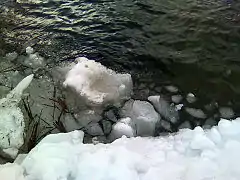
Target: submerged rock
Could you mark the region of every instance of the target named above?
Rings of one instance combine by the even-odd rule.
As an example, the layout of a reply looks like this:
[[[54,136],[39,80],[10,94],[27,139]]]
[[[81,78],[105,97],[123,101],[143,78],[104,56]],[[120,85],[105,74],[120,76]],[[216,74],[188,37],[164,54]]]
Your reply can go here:
[[[33,75],[30,75],[25,78],[4,98],[0,99],[0,117],[1,115],[0,122],[0,147],[3,151],[3,152],[7,154],[13,158],[15,158],[18,152],[18,149],[23,145],[24,141],[24,132],[25,124],[23,114],[20,108],[17,106],[20,100],[24,90],[28,87],[31,82],[33,78]]]
[[[203,119],[205,119],[207,117],[205,113],[200,109],[190,108],[186,107],[185,109],[187,113],[196,118]]]

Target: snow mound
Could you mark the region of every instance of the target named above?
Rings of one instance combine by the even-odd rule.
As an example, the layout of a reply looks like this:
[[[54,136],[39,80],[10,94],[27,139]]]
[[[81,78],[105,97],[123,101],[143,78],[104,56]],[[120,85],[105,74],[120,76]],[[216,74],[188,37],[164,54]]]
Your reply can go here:
[[[75,59],[79,62],[72,67],[70,71],[67,73],[66,78],[63,84],[65,87],[69,87],[75,91],[79,96],[84,98],[87,104],[96,105],[100,105],[102,106],[110,104],[119,105],[122,101],[130,98],[132,91],[132,80],[130,74],[119,74],[110,69],[108,69],[104,66],[97,62],[93,60],[89,60],[83,57]]]
[[[177,134],[164,137],[152,138],[142,138],[144,137],[129,138],[123,137],[110,144],[82,144],[83,133],[79,130],[64,134],[50,135],[43,139],[28,155],[23,161],[22,166],[25,170],[27,180],[56,180],[60,179],[83,180],[87,180],[91,179],[98,180],[120,180],[124,179],[129,180],[190,180],[207,180],[205,179],[224,180],[228,179],[232,180],[240,178],[240,172],[238,167],[240,156],[240,118],[233,121],[221,120],[218,126],[206,131],[199,127],[195,128],[194,130],[184,129]]]
[[[22,146],[24,141],[23,139],[24,129],[25,127],[24,118],[20,108],[18,107],[17,106],[21,98],[23,92],[29,85],[33,78],[33,75],[30,75],[25,78],[4,98],[0,100],[0,117],[1,115],[0,122],[0,149],[1,149],[7,154],[14,158],[17,154],[18,153],[18,149]]]

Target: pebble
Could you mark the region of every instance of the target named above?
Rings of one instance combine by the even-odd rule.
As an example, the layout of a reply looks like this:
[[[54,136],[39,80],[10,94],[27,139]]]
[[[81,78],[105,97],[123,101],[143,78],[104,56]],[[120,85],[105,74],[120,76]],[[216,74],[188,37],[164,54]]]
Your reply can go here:
[[[165,89],[172,93],[177,93],[178,92],[178,88],[174,86],[170,85],[169,86],[165,86]]]
[[[197,100],[194,94],[190,93],[188,94],[187,95],[186,99],[189,103],[193,103]]]
[[[114,122],[117,122],[118,121],[113,111],[114,110],[110,110],[106,112],[105,115],[108,119]]]
[[[183,97],[180,95],[174,95],[171,97],[172,101],[173,102],[177,104],[178,104],[182,101]]]
[[[229,119],[233,118],[235,114],[233,110],[229,107],[221,107],[220,106],[219,111],[221,118]]]
[[[190,108],[186,107],[188,108],[185,108],[186,112],[192,116],[197,118],[204,119],[206,118],[206,114],[200,109]]]

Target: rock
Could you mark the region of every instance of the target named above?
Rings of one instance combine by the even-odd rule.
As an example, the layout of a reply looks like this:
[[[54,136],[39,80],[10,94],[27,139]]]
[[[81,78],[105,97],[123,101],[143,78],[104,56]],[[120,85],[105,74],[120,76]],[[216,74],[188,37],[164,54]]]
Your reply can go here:
[[[151,96],[149,97],[148,98],[148,99],[153,105],[159,114],[165,118],[167,120],[173,123],[177,122],[179,118],[178,112],[176,110],[174,105],[172,104],[170,105],[163,97],[159,96]]]
[[[220,107],[219,110],[220,116],[221,118],[230,119],[234,117],[235,115],[234,111],[229,107]]]
[[[208,118],[204,124],[203,128],[205,129],[209,129],[214,126],[217,125],[216,119],[215,121],[213,118]]]
[[[180,95],[174,95],[171,97],[172,101],[173,102],[177,104],[178,104],[182,101],[183,97]]]
[[[101,143],[106,143],[107,142],[107,138],[104,136],[96,136],[98,137],[93,137],[92,139],[92,143],[95,145]]]
[[[187,95],[186,99],[189,103],[193,103],[197,100],[194,94],[190,93],[188,94]]]
[[[178,92],[178,88],[174,86],[168,85],[170,86],[165,86],[165,89],[172,93],[177,93]]]
[[[106,120],[102,120],[103,130],[104,134],[109,134],[110,133],[112,129],[112,125],[111,122],[110,122]]]
[[[137,135],[142,136],[153,136],[155,131],[156,123],[158,123],[160,119],[160,115],[155,111],[153,107],[149,102],[136,100],[137,101],[129,100],[122,108],[120,113],[122,117],[130,117],[133,121],[136,126]]]
[[[74,114],[74,117],[73,117],[70,115],[66,115],[62,122],[63,124],[63,125],[68,132],[71,131],[75,130],[80,129],[87,126],[87,125],[91,123],[95,123],[99,122],[102,118],[100,114],[99,114],[93,110],[83,110],[79,112]]]
[[[83,98],[86,104],[92,106],[101,106],[114,105],[119,106],[124,101],[130,98],[132,91],[132,80],[130,74],[119,74],[110,69],[108,69],[104,66],[99,63],[92,60],[88,60],[87,58],[82,57],[75,59],[79,62],[77,64],[71,67],[66,76],[64,83],[63,82],[64,87],[68,87],[79,96]]]
[[[30,75],[25,78],[4,98],[0,99],[0,117],[1,115],[0,122],[0,149],[1,149],[6,153],[13,158],[15,158],[18,152],[18,149],[23,145],[24,141],[24,133],[25,123],[24,119],[23,114],[20,108],[17,106],[20,100],[24,90],[28,87],[33,78],[33,75]]]
[[[163,120],[161,120],[160,123],[160,127],[161,127],[168,131],[172,131],[170,122]]]
[[[69,132],[75,130],[82,128],[81,127],[76,119],[70,114],[66,114],[64,118],[62,120],[63,125],[66,131]]]
[[[117,119],[113,111],[114,110],[110,110],[106,112],[105,115],[108,119],[114,122],[117,122]]]
[[[186,107],[185,109],[187,113],[196,118],[203,119],[205,119],[207,117],[205,113],[200,109],[190,108]]]
[[[88,124],[85,128],[86,132],[91,135],[94,136],[100,136],[104,135],[103,131],[99,124],[97,123],[92,123]]]
[[[186,121],[182,123],[178,128],[179,129],[191,129],[191,125],[189,121]]]
[[[127,117],[127,118],[120,119],[119,122],[118,122],[112,126],[112,130],[109,136],[109,139],[112,141],[116,139],[123,137],[121,136],[133,137],[137,134],[136,133],[134,129],[133,130],[134,123],[131,118]]]

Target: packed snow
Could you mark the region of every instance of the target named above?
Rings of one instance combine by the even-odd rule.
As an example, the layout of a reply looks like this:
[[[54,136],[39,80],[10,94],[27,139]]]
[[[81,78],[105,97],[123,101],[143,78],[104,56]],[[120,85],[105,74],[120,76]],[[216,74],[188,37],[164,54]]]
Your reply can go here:
[[[70,180],[87,180],[91,179],[98,180],[120,180],[124,179],[131,180],[193,180],[236,180],[240,178],[239,164],[240,156],[240,118],[232,121],[222,119],[217,126],[209,130],[204,131],[201,127],[197,127],[193,130],[186,129],[180,130],[176,135],[172,134],[168,136],[155,138],[139,137],[129,138],[123,137],[110,144],[83,144],[82,141],[84,135],[82,131],[73,131],[69,133],[48,135],[31,151],[23,161],[19,161],[20,165],[6,165],[0,166],[0,178],[5,177],[6,180],[12,180],[14,173],[5,173],[9,170],[18,174],[19,178],[27,180],[57,180],[61,179]],[[23,171],[25,172],[23,177]]]

